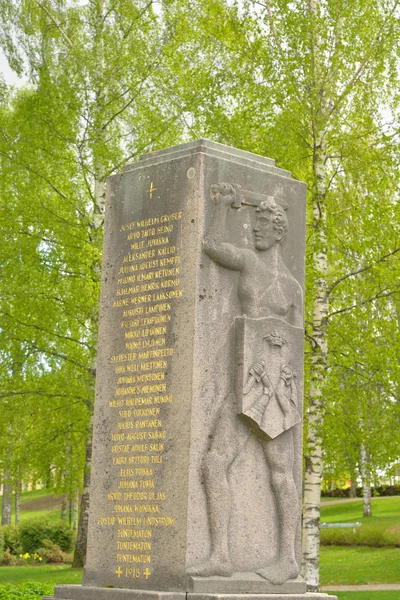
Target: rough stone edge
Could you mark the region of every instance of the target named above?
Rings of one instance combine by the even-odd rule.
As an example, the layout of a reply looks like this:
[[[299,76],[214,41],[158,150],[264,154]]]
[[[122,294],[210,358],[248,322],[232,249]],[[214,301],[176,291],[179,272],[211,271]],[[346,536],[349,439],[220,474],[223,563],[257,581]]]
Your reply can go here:
[[[188,593],[215,594],[226,594],[230,595],[245,594],[275,594],[279,593],[284,594],[302,594],[306,593],[306,582],[300,577],[288,581],[280,585],[273,585],[265,579],[254,573],[236,573],[233,577],[229,578],[219,577],[210,577],[206,578],[196,577],[188,577]]]
[[[336,596],[326,594],[322,592],[312,593],[283,593],[279,591],[276,593],[261,594],[257,593],[240,593],[230,594],[222,593],[172,592],[115,588],[88,587],[79,585],[56,585],[54,596],[44,596],[42,600],[144,600],[337,600]]]
[[[57,585],[54,591],[54,597],[44,597],[43,600],[121,600],[186,600],[186,592],[171,592],[152,590],[138,590],[123,588],[106,588],[94,586],[70,585]]]
[[[222,145],[217,148],[211,147],[207,141],[199,140],[186,145],[178,146],[147,154],[141,156],[139,160],[132,163],[128,163],[124,168],[123,173],[150,166],[157,165],[201,153],[213,157],[227,160],[231,162],[236,162],[245,166],[256,168],[268,173],[277,174],[290,179],[292,178],[291,173],[287,170],[275,166],[274,161],[261,156]]]
[[[252,152],[233,147],[204,138],[199,138],[199,139],[184,143],[168,148],[161,149],[153,152],[148,152],[141,155],[140,160],[148,159],[151,156],[161,156],[172,151],[177,152],[184,150],[189,150],[198,146],[201,145],[209,149],[218,150],[222,152],[227,152],[230,154],[240,156],[246,156],[247,158],[260,161],[271,166],[275,166],[275,160],[268,157],[265,157]]]
[[[174,598],[182,600],[185,595],[185,600],[338,600],[336,596],[323,593],[287,594],[278,593],[274,594],[217,594],[195,593],[154,592],[141,590],[131,590],[111,588],[92,588],[92,590],[84,589],[83,586],[75,586],[81,588],[78,595],[71,596],[67,591],[67,596],[44,596],[42,600],[92,600],[95,598],[99,600],[117,600],[125,598],[128,600],[141,600],[146,598],[149,600],[171,600]],[[94,594],[87,595],[88,591],[93,591]],[[69,586],[56,586],[59,587],[71,587]]]

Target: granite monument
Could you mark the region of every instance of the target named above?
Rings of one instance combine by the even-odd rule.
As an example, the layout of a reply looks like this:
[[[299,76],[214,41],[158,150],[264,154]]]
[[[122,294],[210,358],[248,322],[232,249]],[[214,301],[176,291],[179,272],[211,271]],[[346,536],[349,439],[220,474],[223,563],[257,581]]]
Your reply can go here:
[[[305,185],[275,165],[273,160],[205,140],[198,141],[145,155],[108,181],[98,357],[88,551],[82,586],[56,586],[54,598],[61,600],[154,600],[163,598],[202,600],[224,598],[255,600],[293,598],[322,600],[326,594],[308,594],[300,573],[301,468],[303,361],[303,303],[305,236]]]

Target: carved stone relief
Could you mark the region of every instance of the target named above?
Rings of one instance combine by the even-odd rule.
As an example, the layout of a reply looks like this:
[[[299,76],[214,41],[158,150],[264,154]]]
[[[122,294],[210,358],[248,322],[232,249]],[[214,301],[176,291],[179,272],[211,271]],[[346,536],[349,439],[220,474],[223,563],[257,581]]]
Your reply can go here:
[[[237,184],[219,183],[211,186],[210,195],[216,206],[203,246],[204,252],[219,266],[239,272],[237,291],[242,314],[235,317],[236,363],[234,367],[234,387],[223,403],[210,436],[210,443],[202,464],[210,534],[211,552],[208,561],[189,570],[189,574],[204,577],[218,575],[228,577],[233,574],[229,553],[228,540],[231,496],[227,474],[231,465],[243,450],[250,435],[256,435],[262,445],[269,472],[279,520],[278,549],[273,563],[257,570],[258,574],[274,584],[280,584],[299,575],[299,567],[295,554],[295,541],[300,515],[300,503],[293,475],[294,445],[292,429],[301,421],[302,392],[298,379],[303,349],[303,300],[301,286],[292,275],[282,259],[282,247],[288,235],[288,205],[283,200],[244,190]],[[238,247],[225,233],[228,212],[241,209],[255,211],[256,220],[253,229],[254,249]]]

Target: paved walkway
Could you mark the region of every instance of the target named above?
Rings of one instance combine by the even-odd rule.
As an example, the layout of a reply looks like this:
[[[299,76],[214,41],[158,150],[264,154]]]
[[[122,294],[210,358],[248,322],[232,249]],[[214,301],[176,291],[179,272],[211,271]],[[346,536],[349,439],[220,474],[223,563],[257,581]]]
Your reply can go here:
[[[360,498],[359,497],[355,498],[350,498],[338,499],[326,501],[321,501],[321,507],[331,505],[346,503],[358,502],[362,502],[364,498]],[[388,496],[378,496],[376,497],[372,497],[373,501],[382,499],[390,497]],[[389,496],[392,497],[399,497],[397,496]]]
[[[321,586],[321,590],[324,592],[331,591],[381,591],[396,590],[400,590],[400,584],[369,584],[367,585],[339,585],[325,586]]]

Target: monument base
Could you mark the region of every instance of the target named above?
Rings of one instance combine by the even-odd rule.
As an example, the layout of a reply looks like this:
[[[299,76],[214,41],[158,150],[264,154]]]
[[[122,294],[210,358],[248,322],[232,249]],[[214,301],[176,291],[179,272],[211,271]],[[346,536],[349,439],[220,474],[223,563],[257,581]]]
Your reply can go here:
[[[249,592],[233,593],[179,592],[172,592],[141,590],[136,590],[116,588],[104,588],[88,586],[74,585],[58,585],[55,589],[53,597],[47,596],[43,597],[43,600],[337,600],[336,596],[318,592],[316,593],[285,593],[278,589],[273,593],[257,593]]]

